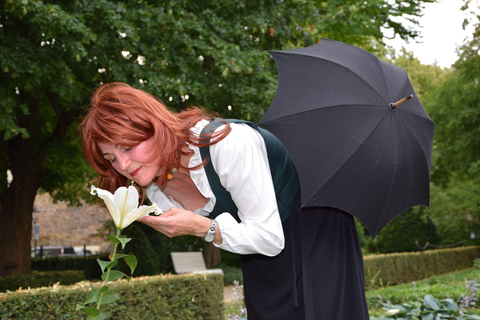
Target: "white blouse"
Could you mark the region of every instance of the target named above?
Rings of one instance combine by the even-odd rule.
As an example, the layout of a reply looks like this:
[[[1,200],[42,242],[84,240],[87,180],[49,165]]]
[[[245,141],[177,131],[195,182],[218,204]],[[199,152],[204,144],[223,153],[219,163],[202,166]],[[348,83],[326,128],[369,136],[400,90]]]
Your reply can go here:
[[[230,123],[232,130],[224,139],[210,147],[210,160],[222,184],[230,194],[238,209],[239,223],[227,212],[221,214],[216,218],[224,242],[216,247],[238,254],[253,254],[258,253],[268,256],[274,256],[280,253],[284,246],[284,239],[282,225],[278,209],[264,141],[259,132],[245,124]],[[216,200],[208,181],[204,168],[190,171],[190,176],[202,195],[209,199],[204,208],[196,209],[195,213],[207,216],[213,210]],[[150,200],[155,203],[164,211],[174,207],[182,208],[180,204],[163,192],[158,186],[151,184],[147,189],[147,194]],[[199,147],[188,145],[194,153],[189,162],[189,167],[194,167],[202,163]],[[198,136],[209,121],[202,121],[190,130]],[[222,126],[216,130],[222,130]]]

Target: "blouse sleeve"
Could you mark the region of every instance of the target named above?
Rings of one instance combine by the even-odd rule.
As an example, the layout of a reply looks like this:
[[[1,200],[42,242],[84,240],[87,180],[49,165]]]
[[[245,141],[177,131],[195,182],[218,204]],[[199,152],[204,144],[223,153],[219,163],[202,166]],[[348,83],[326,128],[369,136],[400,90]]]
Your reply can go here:
[[[265,143],[259,132],[244,124],[231,124],[232,130],[227,137],[210,147],[210,153],[212,164],[219,177],[221,183],[231,195],[238,209],[238,215],[241,220],[240,224],[228,213],[222,213],[217,217],[223,242],[219,247],[225,250],[240,254],[251,254],[258,253],[269,256],[274,256],[280,253],[284,246],[284,238],[281,220],[277,206],[274,188],[269,166]]]

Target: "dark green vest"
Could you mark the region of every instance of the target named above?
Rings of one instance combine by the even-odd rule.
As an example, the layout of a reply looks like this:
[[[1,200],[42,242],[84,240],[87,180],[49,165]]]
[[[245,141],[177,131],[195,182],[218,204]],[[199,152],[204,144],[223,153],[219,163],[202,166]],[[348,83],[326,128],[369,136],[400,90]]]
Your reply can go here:
[[[277,138],[272,134],[264,129],[257,127],[254,123],[246,121],[231,119],[215,119],[201,131],[201,139],[205,138],[217,128],[226,122],[233,123],[241,123],[246,124],[257,130],[261,135],[265,141],[268,157],[269,164],[273,181],[278,208],[282,222],[286,220],[293,206],[295,198],[299,191],[299,183],[296,170],[292,160],[285,148]],[[238,209],[233,201],[229,192],[222,186],[210,160],[205,165],[206,174],[211,188],[216,198],[216,204],[209,217],[214,218],[224,212],[229,212],[239,223]],[[201,147],[200,150],[202,159],[210,159],[209,147]],[[201,142],[208,143],[209,139]],[[243,170],[243,168],[238,168],[238,170]]]

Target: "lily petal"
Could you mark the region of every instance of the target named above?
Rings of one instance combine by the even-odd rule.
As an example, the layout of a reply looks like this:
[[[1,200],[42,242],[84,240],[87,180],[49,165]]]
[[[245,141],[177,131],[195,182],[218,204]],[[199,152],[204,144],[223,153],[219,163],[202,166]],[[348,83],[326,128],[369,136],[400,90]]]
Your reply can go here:
[[[117,208],[119,215],[119,219],[118,223],[115,223],[118,229],[123,229],[119,226],[122,226],[125,215],[128,205],[128,198],[127,200],[128,193],[128,189],[125,187],[121,187],[114,191],[113,200],[115,203],[115,207]]]
[[[128,212],[135,210],[138,206],[139,198],[137,189],[133,186],[129,186],[128,189],[125,187],[121,187],[116,190],[114,196],[116,205],[118,209],[121,213]]]
[[[155,204],[149,206],[143,205],[138,208],[139,198],[137,189],[133,186],[125,187],[119,187],[113,195],[108,191],[92,186],[90,193],[103,199],[112,217],[117,228],[121,230],[125,228],[133,222],[152,212],[158,215],[164,212]]]
[[[104,200],[105,204],[111,215],[117,228],[120,222],[121,216],[120,218],[120,213],[117,208],[115,204],[114,197],[109,191],[98,188],[97,188],[93,186],[91,188],[91,192],[89,192],[93,195],[97,194],[100,199]]]
[[[121,229],[125,228],[132,223],[137,220],[147,215],[152,212],[156,214],[157,215],[161,213],[161,211],[156,204],[153,204],[150,206],[143,205],[136,209],[132,211],[129,211],[126,216],[124,216],[123,222],[119,228]]]
[[[96,195],[96,190],[97,188],[93,185],[91,185],[91,189],[90,194],[92,195]]]

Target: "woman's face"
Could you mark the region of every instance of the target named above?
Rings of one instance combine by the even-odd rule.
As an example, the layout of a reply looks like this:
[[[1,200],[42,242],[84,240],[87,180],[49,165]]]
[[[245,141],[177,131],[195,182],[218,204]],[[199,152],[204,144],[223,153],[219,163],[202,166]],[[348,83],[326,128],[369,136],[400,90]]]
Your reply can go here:
[[[152,158],[151,152],[154,150],[153,145],[153,137],[133,147],[128,147],[104,143],[98,143],[98,146],[102,153],[105,159],[109,160],[115,170],[120,174],[131,180],[135,181],[139,186],[147,186],[152,180],[158,176],[160,169],[157,161],[147,161]]]

